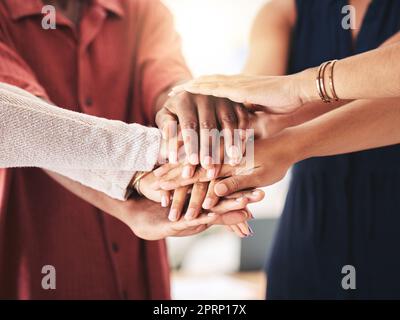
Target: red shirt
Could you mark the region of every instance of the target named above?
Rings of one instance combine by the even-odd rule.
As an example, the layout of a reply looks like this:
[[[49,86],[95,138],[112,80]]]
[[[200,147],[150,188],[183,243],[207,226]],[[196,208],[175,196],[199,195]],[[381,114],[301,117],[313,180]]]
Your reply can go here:
[[[0,81],[16,85],[40,96],[44,96],[61,107],[111,119],[148,124],[154,122],[153,106],[158,96],[174,84],[190,76],[181,55],[179,38],[173,29],[173,22],[168,10],[157,0],[93,0],[85,10],[80,25],[76,27],[58,11],[56,30],[43,30],[42,25],[42,0],[5,0],[0,2]],[[169,298],[169,279],[165,245],[164,241],[148,242],[137,238],[127,226],[70,193],[51,179],[40,169],[27,169],[0,170],[0,298],[19,299],[160,299]],[[41,271],[44,265],[53,265],[56,270],[56,290],[44,290],[40,284],[44,275]]]

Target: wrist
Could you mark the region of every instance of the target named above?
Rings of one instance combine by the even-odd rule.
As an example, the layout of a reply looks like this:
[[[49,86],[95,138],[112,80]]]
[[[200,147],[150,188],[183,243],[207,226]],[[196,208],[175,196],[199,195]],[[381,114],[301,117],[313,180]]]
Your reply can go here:
[[[287,128],[282,132],[283,138],[281,143],[288,146],[287,151],[289,160],[292,165],[296,163],[312,157],[312,149],[311,151],[312,144],[310,141],[311,137],[308,137],[303,130],[302,126],[294,126],[296,127]]]
[[[279,145],[282,151],[281,152],[280,159],[289,167],[300,161],[304,160],[308,158],[308,151],[309,145],[306,140],[306,139],[301,136],[301,132],[298,132],[297,127],[292,127],[284,130],[275,137],[279,140],[278,146]]]
[[[321,100],[320,99],[317,88],[315,83],[316,75],[318,71],[318,68],[310,68],[298,73],[291,76],[293,80],[294,85],[294,89],[303,104],[313,102]]]

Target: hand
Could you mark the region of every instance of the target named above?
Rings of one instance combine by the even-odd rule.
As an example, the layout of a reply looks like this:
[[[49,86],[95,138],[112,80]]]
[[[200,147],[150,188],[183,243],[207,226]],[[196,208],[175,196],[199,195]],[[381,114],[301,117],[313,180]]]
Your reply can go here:
[[[254,137],[256,140],[269,138],[277,134],[287,128],[296,125],[296,113],[284,114],[275,114],[268,112],[255,112],[250,114],[249,121],[249,125],[254,131]]]
[[[113,210],[118,210],[117,217],[131,228],[132,231],[139,237],[146,240],[159,240],[168,237],[181,237],[194,235],[204,231],[211,225],[236,225],[244,222],[250,217],[247,211],[243,210],[239,211],[230,212],[223,215],[208,216],[207,214],[203,214],[196,219],[189,221],[182,219],[175,222],[168,221],[168,213],[167,209],[160,208],[158,204],[146,199],[132,199],[125,202],[120,202],[115,206]]]
[[[194,172],[196,165],[201,164],[203,168],[209,170],[209,175],[211,179],[217,175],[218,168],[215,164],[217,159],[212,158],[212,150],[210,150],[211,139],[209,134],[212,129],[224,130],[224,143],[227,154],[234,158],[239,156],[234,151],[233,145],[235,129],[246,130],[248,127],[248,112],[244,106],[240,104],[232,102],[228,100],[190,94],[186,92],[182,92],[172,97],[165,103],[165,107],[158,112],[156,118],[156,123],[163,133],[163,139],[176,141],[178,132],[177,123],[178,121],[182,131],[182,135],[188,162],[192,166],[186,166],[183,172],[183,176],[190,177]],[[172,164],[177,162],[177,147],[170,143],[171,147],[169,151],[169,160]],[[245,140],[245,135],[243,131],[239,136]]]
[[[171,96],[185,92],[196,94],[206,95],[228,99],[234,102],[239,103],[264,106],[268,112],[281,114],[293,112],[300,107],[311,98],[305,91],[315,92],[313,79],[310,73],[302,73],[289,76],[252,76],[246,75],[226,76],[222,75],[204,76],[175,87],[170,95]]]
[[[192,187],[191,193],[188,195],[189,186],[180,187],[175,190],[169,215],[169,221],[178,221],[185,211],[184,219],[189,221],[195,219],[199,216],[206,210],[206,212],[217,215],[220,215],[235,211],[246,210],[248,204],[261,201],[264,197],[264,192],[261,190],[248,190],[244,193],[242,192],[233,194],[221,199],[214,193],[214,188],[216,181],[209,182],[196,182]]]
[[[285,130],[271,138],[262,140],[256,140],[254,147],[255,152],[254,159],[254,163],[246,163],[246,157],[239,166],[235,167],[224,165],[221,170],[219,176],[223,179],[214,185],[214,193],[219,197],[223,197],[241,190],[270,185],[280,181],[286,174],[288,170],[298,159],[299,154],[295,140],[297,140],[290,135],[290,131]],[[181,168],[170,165],[165,166],[170,166],[168,170],[161,168],[154,173],[159,179],[158,183],[159,187],[165,190],[171,190],[181,186],[189,185],[198,182],[202,182],[209,181],[205,171],[201,168],[197,170],[193,177],[189,179],[182,179],[179,174]]]
[[[246,209],[247,204],[254,202],[261,201],[264,196],[263,191],[254,192],[246,197],[242,194],[233,195],[224,200],[219,202],[219,200],[213,193],[213,188],[209,187],[207,192],[208,183],[197,183],[192,187],[190,199],[186,215],[184,220],[191,221],[196,219],[202,215],[204,219],[204,214],[228,214],[228,218],[237,211],[237,214],[243,214],[247,217],[252,217],[251,213]],[[157,202],[161,201],[162,207],[167,207],[171,204],[170,191],[158,190],[155,183],[157,180],[153,173],[149,173],[141,179],[140,188],[141,193],[149,199]],[[177,222],[180,218],[188,197],[189,186],[176,189],[172,200],[172,204],[168,219],[173,222]],[[247,223],[243,222],[236,225],[229,226],[239,237],[248,237],[252,232]],[[217,206],[211,208],[213,212],[202,210],[202,203],[206,195],[213,201],[209,203]],[[174,229],[177,231],[182,231],[182,235],[186,235],[189,232],[203,231],[199,224],[199,230],[195,230],[189,225],[182,224],[182,229]]]
[[[157,185],[158,179],[153,172],[150,172],[140,179],[139,189],[138,191],[145,197],[150,200],[154,202],[160,203],[163,208],[169,207],[171,200],[170,201],[171,196],[171,192],[160,189]]]

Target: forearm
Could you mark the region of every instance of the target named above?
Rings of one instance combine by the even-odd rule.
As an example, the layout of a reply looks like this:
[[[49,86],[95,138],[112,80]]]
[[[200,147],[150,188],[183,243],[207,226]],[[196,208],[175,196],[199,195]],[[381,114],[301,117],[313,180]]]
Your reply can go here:
[[[321,101],[314,102],[308,103],[301,108],[298,109],[294,112],[290,114],[281,116],[286,117],[286,127],[294,127],[314,119],[324,114],[341,107],[351,102],[349,101],[345,101],[333,102],[329,104],[326,104]]]
[[[335,64],[333,76],[334,87],[338,97],[343,100],[372,99],[400,97],[400,65],[398,62],[400,59],[400,42],[390,45],[386,45],[381,48],[340,60]],[[293,76],[296,80],[297,86],[301,97],[304,102],[316,101],[320,100],[315,82],[317,77],[318,68],[312,68]],[[330,89],[327,89],[328,95],[333,96],[329,85],[328,87],[330,69],[325,72],[325,85]]]
[[[293,147],[293,163],[307,158],[325,156],[348,153],[386,146],[400,143],[400,131],[398,130],[400,121],[400,98],[394,99],[368,100],[361,100],[353,102],[343,107],[325,114],[313,120],[296,127],[288,129],[283,134],[290,142]]]
[[[103,193],[90,188],[85,186],[66,177],[56,173],[52,171],[47,170],[46,173],[53,179],[66,189],[83,200],[89,203],[103,211],[109,214],[122,221],[124,221],[124,218],[122,210],[118,210],[124,205],[124,202],[117,200],[113,199],[109,197]]]
[[[0,167],[28,167],[76,169],[136,171],[135,170],[147,171],[152,169],[157,160],[161,138],[158,130],[144,127],[136,124],[129,125],[119,121],[113,121],[70,111],[50,105],[33,96],[22,95],[12,91],[1,85],[0,90],[0,119],[2,123],[0,130],[1,141],[0,148],[2,156],[0,158]]]

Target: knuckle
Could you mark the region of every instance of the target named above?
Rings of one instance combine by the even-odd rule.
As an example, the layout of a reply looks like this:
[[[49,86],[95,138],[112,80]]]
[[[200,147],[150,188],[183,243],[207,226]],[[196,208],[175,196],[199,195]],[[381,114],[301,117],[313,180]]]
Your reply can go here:
[[[216,127],[216,126],[213,122],[206,120],[202,121],[201,120],[200,127],[202,129],[212,129]]]
[[[198,191],[206,191],[207,189],[207,184],[205,183],[197,183],[196,182],[195,187]]]
[[[237,178],[235,177],[234,177],[229,180],[229,186],[231,191],[235,191],[239,189],[239,182]]]
[[[231,125],[236,124],[237,120],[235,115],[234,114],[229,112],[230,113],[225,113],[221,115],[220,119],[222,123],[229,125]]]
[[[192,119],[188,119],[190,120],[186,120],[181,123],[182,130],[183,129],[187,130],[191,129],[196,130],[198,127],[198,122]]]

